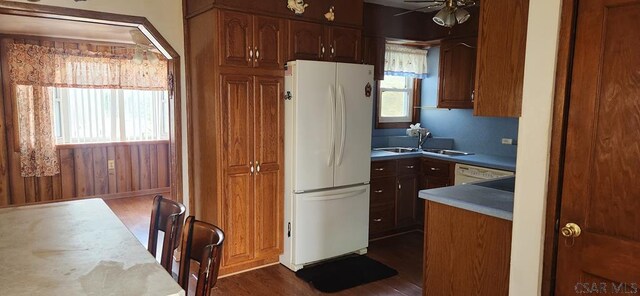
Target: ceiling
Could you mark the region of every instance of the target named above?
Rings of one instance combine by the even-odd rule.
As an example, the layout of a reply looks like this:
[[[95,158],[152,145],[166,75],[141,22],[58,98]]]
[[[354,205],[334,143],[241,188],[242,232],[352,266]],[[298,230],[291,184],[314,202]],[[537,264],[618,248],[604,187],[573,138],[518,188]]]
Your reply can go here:
[[[118,26],[63,20],[0,14],[0,34],[26,35],[33,36],[44,36],[54,38],[59,38],[118,43],[133,44],[130,33],[131,27]]]
[[[407,3],[403,1],[405,0],[364,0],[364,2],[382,5],[384,6],[388,6],[400,8],[411,10],[416,9],[418,9],[427,6],[423,3]],[[425,12],[434,11],[438,10],[438,8],[431,8],[433,9],[425,10],[427,9],[421,11]]]

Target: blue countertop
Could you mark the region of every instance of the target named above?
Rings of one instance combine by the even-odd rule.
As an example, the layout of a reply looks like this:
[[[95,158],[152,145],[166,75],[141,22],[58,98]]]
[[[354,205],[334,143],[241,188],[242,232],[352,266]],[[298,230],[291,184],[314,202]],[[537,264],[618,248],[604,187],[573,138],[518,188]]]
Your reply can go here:
[[[425,157],[444,160],[459,163],[466,164],[515,172],[516,168],[516,157],[493,156],[495,155],[476,154],[461,156],[452,156],[426,152],[396,153],[376,150],[372,150],[371,155],[371,161],[394,159],[408,158],[421,157]]]
[[[427,200],[470,211],[506,220],[512,221],[513,217],[513,204],[514,196],[513,191],[501,190],[512,186],[504,186],[504,183],[515,183],[515,177],[507,177],[500,180],[504,182],[496,182],[495,180],[440,188],[423,190],[419,191],[419,197]]]

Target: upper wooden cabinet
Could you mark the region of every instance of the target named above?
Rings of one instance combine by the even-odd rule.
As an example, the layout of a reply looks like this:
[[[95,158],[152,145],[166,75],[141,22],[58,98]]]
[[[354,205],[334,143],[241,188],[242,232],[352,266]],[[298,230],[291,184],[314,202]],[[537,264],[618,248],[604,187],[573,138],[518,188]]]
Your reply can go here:
[[[289,30],[289,60],[305,59],[306,60],[320,60],[350,63],[360,63],[361,48],[361,30],[357,29],[299,21],[290,21]]]
[[[324,34],[323,27],[321,24],[299,21],[290,21],[289,26],[289,60],[295,60],[299,59],[308,60],[320,60],[324,58],[325,51],[323,51],[324,43]]]
[[[342,25],[353,26],[362,26],[363,20],[363,0],[321,0],[305,1],[310,4],[302,15],[297,15],[287,8],[287,1],[281,0],[244,0],[240,1],[236,0],[184,0],[183,5],[186,18],[191,18],[213,8],[236,10],[284,18],[299,19],[318,22],[328,22],[323,15],[328,12],[330,7],[334,6],[335,18],[333,23]]]
[[[363,55],[362,59],[364,64],[374,65],[374,80],[384,80],[384,59],[385,43],[385,39],[381,37],[364,36],[362,48]]]
[[[526,38],[529,0],[483,0],[480,6],[480,19],[478,37],[478,48],[477,52],[474,114],[481,116],[517,117],[521,115]]]
[[[476,38],[467,38],[463,39],[445,40],[441,43],[440,53],[439,76],[439,85],[438,108],[449,108],[472,109],[474,106],[474,89],[476,54]]]
[[[328,44],[328,55],[327,60],[338,62],[351,63],[360,63],[361,41],[361,30],[357,29],[333,26],[325,26],[325,36],[326,44]]]
[[[281,19],[261,16],[255,16],[245,13],[219,10],[219,19],[220,57],[220,66],[231,66],[254,67],[278,69],[282,69],[285,62],[285,45],[286,31],[285,21]]]

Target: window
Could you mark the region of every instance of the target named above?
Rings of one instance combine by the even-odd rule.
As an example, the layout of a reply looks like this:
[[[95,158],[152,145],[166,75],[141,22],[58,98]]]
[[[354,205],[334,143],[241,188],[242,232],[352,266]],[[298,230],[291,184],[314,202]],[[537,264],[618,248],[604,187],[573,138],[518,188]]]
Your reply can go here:
[[[416,97],[419,97],[419,88],[415,94],[414,91],[415,79],[410,77],[385,75],[384,80],[380,81],[379,86],[378,101],[377,128],[397,128],[408,127],[408,123],[416,121],[414,109],[414,105],[420,105],[416,101]]]
[[[168,95],[166,91],[115,89],[60,88],[49,88],[52,100],[53,123],[56,140],[56,144],[67,144],[156,140],[167,140],[169,136],[168,107]]]

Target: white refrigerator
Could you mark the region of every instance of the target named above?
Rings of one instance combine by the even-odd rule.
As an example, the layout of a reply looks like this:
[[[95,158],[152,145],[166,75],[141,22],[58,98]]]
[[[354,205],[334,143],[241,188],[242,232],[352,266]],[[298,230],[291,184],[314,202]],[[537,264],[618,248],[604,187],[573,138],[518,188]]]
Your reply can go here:
[[[364,254],[368,245],[370,160],[371,147],[373,66],[366,65],[298,60],[287,64],[285,77],[285,176],[284,251],[279,261],[295,272],[308,264],[350,253]]]

